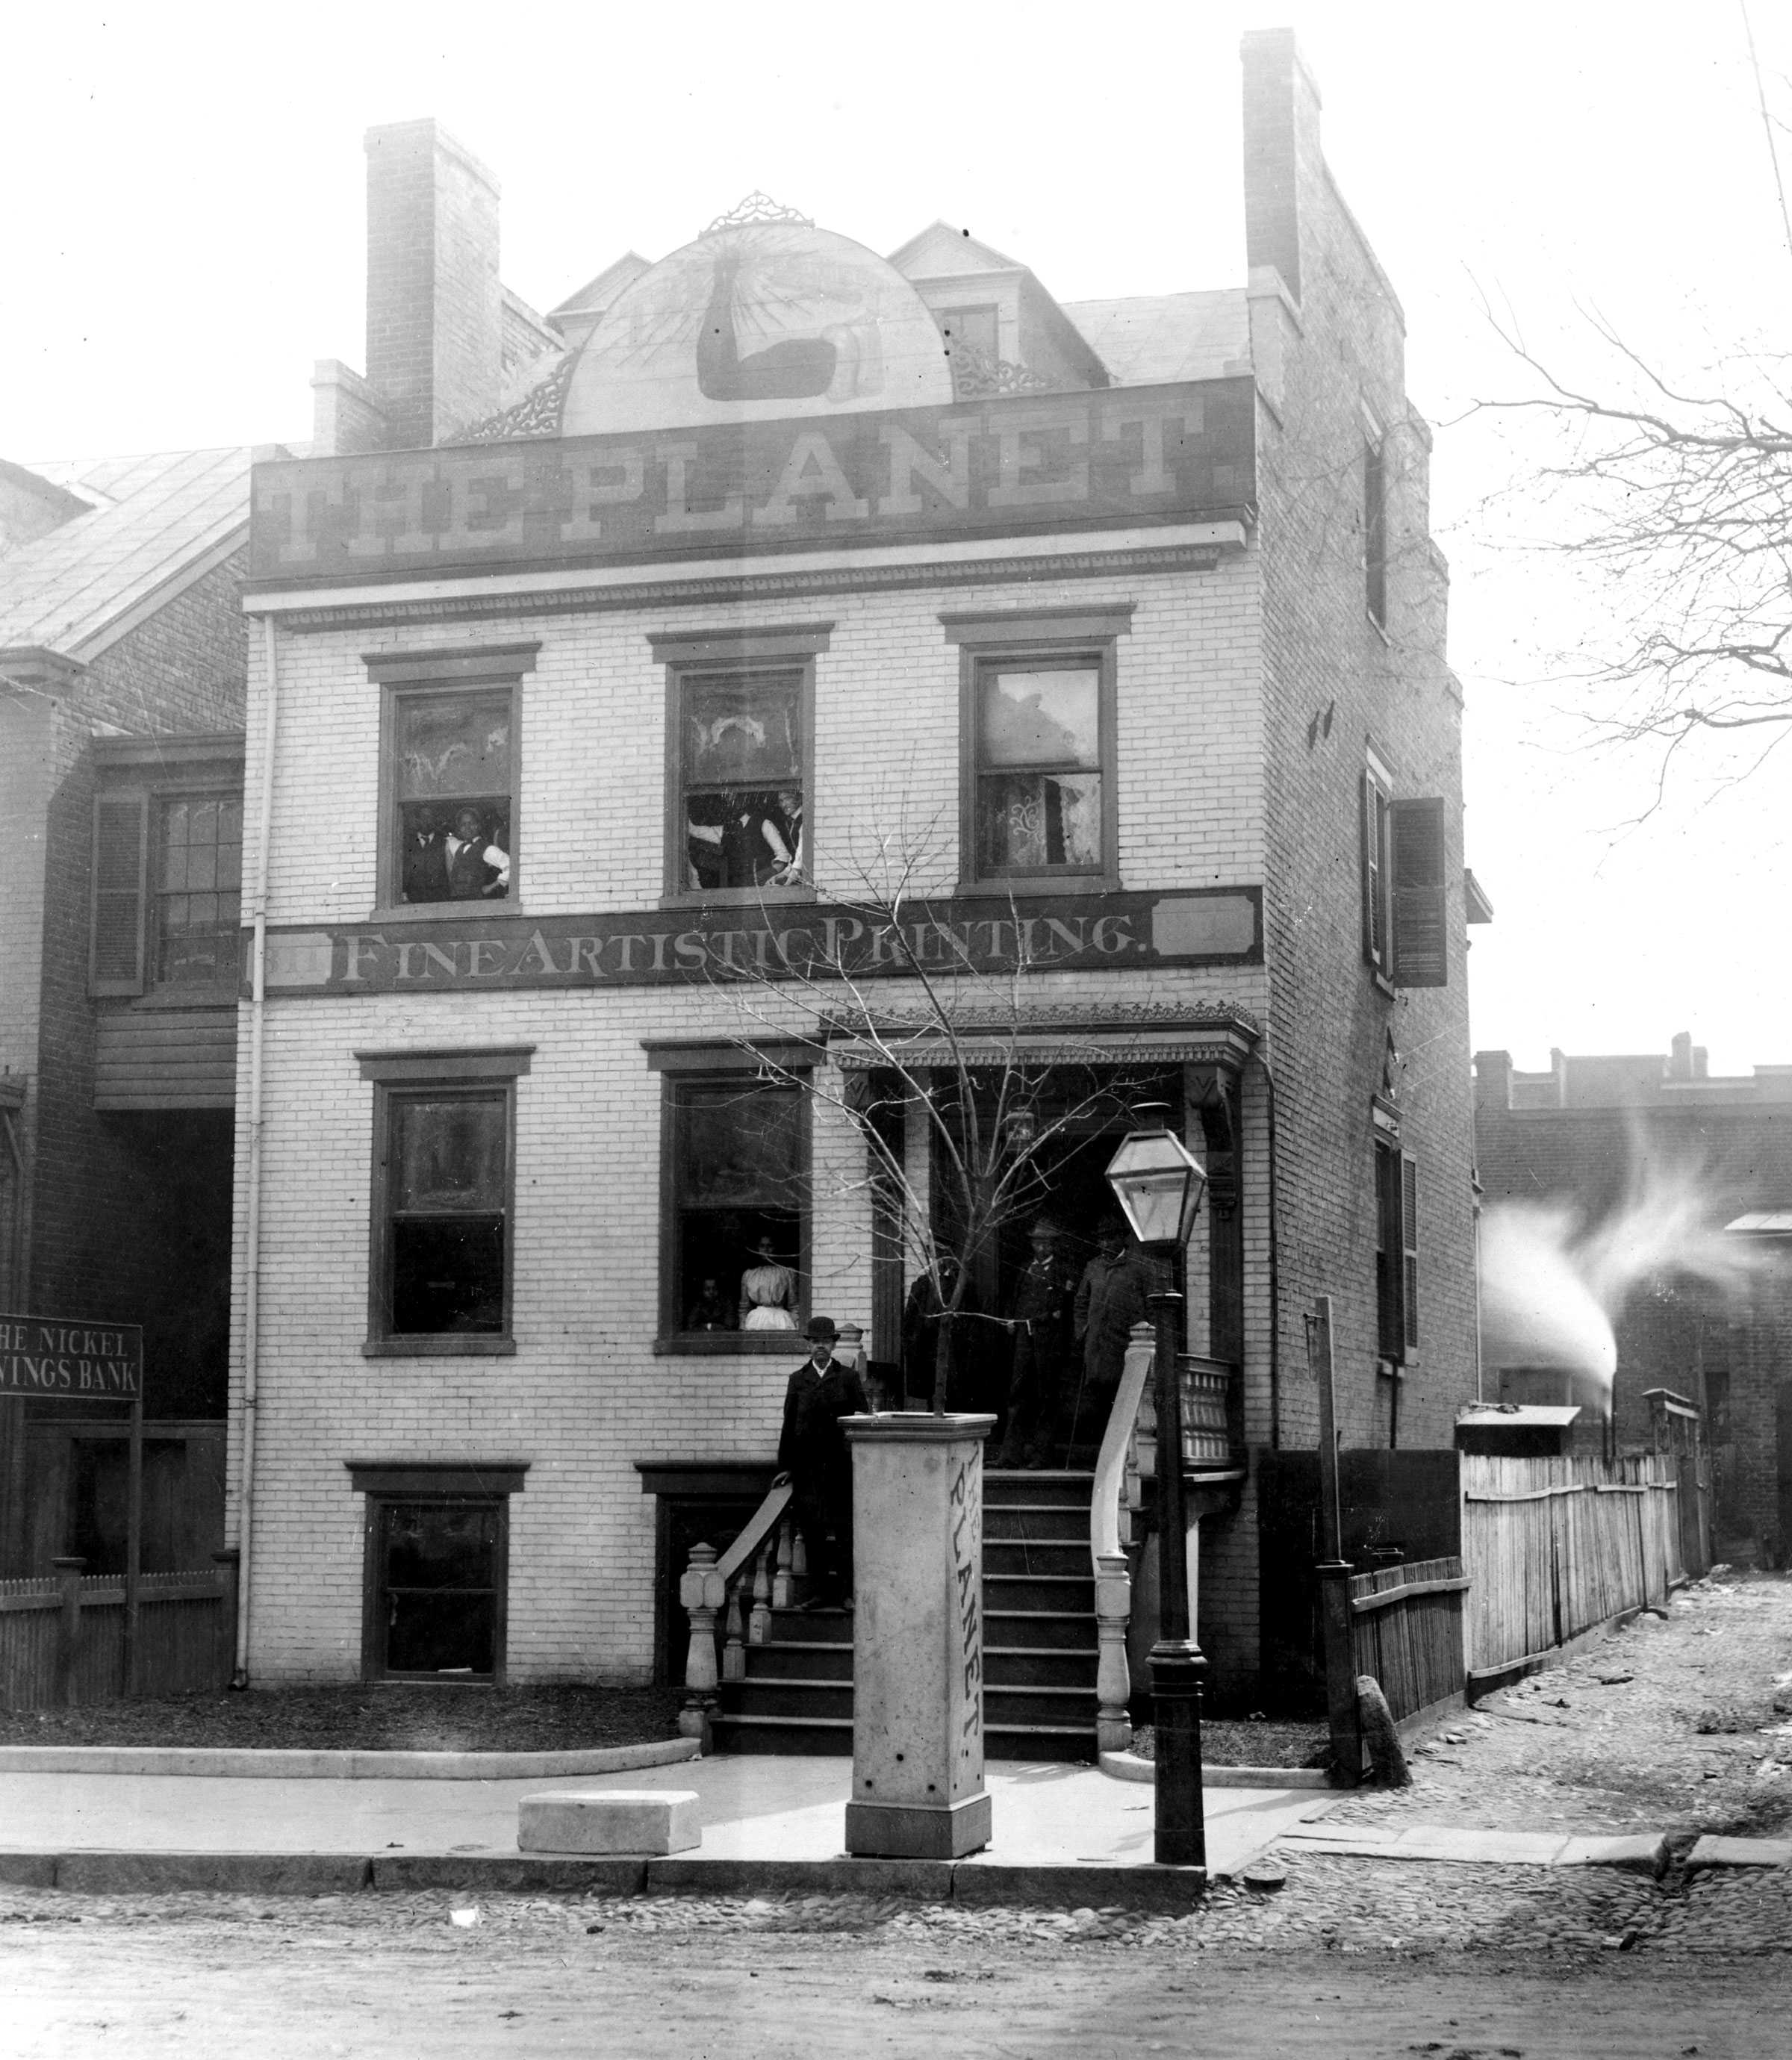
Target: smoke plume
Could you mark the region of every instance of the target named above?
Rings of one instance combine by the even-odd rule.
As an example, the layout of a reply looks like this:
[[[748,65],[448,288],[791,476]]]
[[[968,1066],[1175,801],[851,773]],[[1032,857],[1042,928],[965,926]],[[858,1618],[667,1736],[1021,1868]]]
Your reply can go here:
[[[1725,1294],[1739,1288],[1754,1262],[1755,1252],[1745,1240],[1726,1236],[1714,1222],[1714,1193],[1698,1169],[1649,1154],[1633,1139],[1630,1173],[1622,1200],[1591,1223],[1571,1203],[1505,1200],[1490,1205],[1483,1218],[1481,1243],[1481,1325],[1483,1363],[1488,1367],[1554,1367],[1578,1376],[1608,1400],[1618,1357],[1613,1325],[1637,1289],[1663,1276],[1690,1276]]]

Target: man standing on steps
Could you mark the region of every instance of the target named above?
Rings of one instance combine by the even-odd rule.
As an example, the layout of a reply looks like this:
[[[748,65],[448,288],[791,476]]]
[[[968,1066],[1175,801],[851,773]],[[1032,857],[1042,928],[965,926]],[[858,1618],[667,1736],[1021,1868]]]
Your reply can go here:
[[[856,1374],[832,1358],[838,1333],[832,1319],[816,1315],[808,1325],[810,1360],[792,1374],[788,1384],[774,1486],[788,1480],[792,1487],[792,1508],[804,1540],[812,1594],[804,1607],[809,1610],[851,1607],[852,1575],[852,1457],[840,1419],[868,1411],[867,1396]]]

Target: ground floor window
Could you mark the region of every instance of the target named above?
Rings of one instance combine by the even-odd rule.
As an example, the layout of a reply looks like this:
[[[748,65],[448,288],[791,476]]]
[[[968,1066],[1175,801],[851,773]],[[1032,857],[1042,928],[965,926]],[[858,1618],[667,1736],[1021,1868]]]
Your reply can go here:
[[[366,1495],[363,1678],[501,1683],[503,1679],[509,1547],[509,1495],[521,1487],[524,1468],[350,1467],[357,1488]]]
[[[700,1349],[750,1337],[772,1344],[801,1328],[808,1314],[808,1128],[805,1091],[796,1084],[766,1082],[742,1070],[712,1077],[671,1076],[666,1080],[664,1130],[661,1338]]]

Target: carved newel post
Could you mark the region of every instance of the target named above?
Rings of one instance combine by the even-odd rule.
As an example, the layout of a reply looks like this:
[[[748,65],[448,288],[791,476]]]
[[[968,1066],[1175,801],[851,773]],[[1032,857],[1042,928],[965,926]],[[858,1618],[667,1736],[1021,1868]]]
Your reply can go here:
[[[685,1674],[687,1695],[677,1721],[680,1735],[697,1739],[706,1753],[711,1744],[710,1717],[717,1698],[716,1623],[725,1600],[725,1582],[717,1567],[717,1553],[707,1543],[693,1545],[687,1568],[680,1582],[679,1599],[690,1620]]]
[[[900,1412],[844,1419],[852,1452],[855,1569],[853,1778],[846,1815],[846,1850],[857,1855],[954,1859],[983,1848],[992,1837],[992,1801],[984,1787],[982,1587],[983,1447],[995,1417]]]

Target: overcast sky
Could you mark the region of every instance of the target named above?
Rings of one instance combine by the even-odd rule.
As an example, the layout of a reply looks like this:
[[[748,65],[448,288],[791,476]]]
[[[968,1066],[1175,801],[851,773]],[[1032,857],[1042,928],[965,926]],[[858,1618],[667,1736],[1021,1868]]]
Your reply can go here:
[[[1007,250],[1064,300],[1242,282],[1237,45],[1243,28],[1292,23],[1322,87],[1330,163],[1405,302],[1414,401],[1437,425],[1434,517],[1455,571],[1451,659],[1467,691],[1468,855],[1498,911],[1471,959],[1475,1041],[1541,1067],[1549,1051],[1654,1051],[1689,1028],[1722,1071],[1792,1058],[1783,952],[1792,745],[1741,787],[1692,771],[1642,828],[1625,831],[1654,791],[1647,761],[1581,749],[1575,689],[1545,656],[1573,647],[1594,602],[1560,571],[1507,549],[1511,525],[1481,508],[1532,456],[1522,429],[1496,437],[1465,410],[1519,380],[1483,310],[1491,303],[1548,355],[1584,365],[1589,308],[1673,370],[1690,373],[1787,333],[1792,275],[1738,5],[1548,4],[1120,5],[1098,10],[912,0],[894,10],[837,3],[628,10],[535,0],[526,8],[324,1],[276,12],[163,1],[99,9],[67,0],[10,19],[0,162],[9,196],[0,313],[0,455],[19,460],[306,437],[313,359],[362,363],[364,130],[373,123],[437,115],[501,180],[506,282],[548,307],[628,248],[663,256],[755,186],[882,251],[940,217]],[[1792,19],[1754,0],[1754,30],[1773,112],[1792,122]]]

